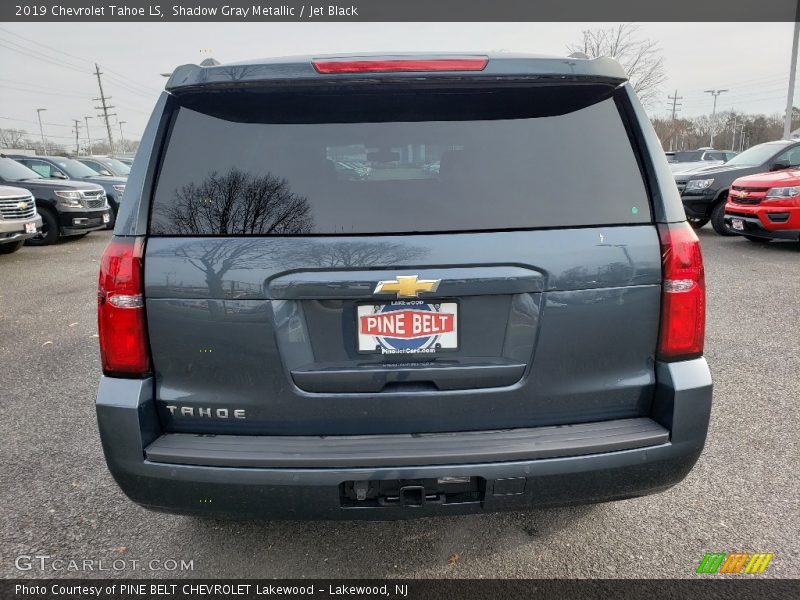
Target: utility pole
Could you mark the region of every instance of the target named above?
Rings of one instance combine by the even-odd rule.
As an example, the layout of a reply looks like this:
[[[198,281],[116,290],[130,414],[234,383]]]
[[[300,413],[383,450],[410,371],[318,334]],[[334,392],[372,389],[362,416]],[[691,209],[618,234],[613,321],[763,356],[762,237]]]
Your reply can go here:
[[[792,52],[789,80],[789,86],[787,96],[787,103],[784,124],[784,139],[789,139],[791,131],[791,123],[793,108],[793,100],[798,52],[798,38],[800,35],[800,0],[798,0],[794,30]]]
[[[734,119],[732,129],[732,135],[731,144],[730,146],[731,150],[735,150],[736,129],[738,117],[734,115]]]
[[[102,75],[97,64],[95,64],[96,69],[95,73],[97,78],[100,93],[100,97],[93,100],[101,102],[101,106],[97,106],[94,108],[103,112],[97,116],[104,118],[107,130],[110,151],[113,157],[114,151],[114,144],[109,117],[116,115],[108,111],[114,107],[107,104],[107,100],[110,100],[110,97],[106,97],[103,90],[101,76]]]
[[[41,112],[48,110],[45,108],[36,108],[40,128],[40,132],[43,146],[43,151],[45,155],[48,153],[47,149],[47,145],[43,131],[41,116]]]
[[[86,127],[87,136],[88,142],[88,152],[90,156],[93,155],[93,146],[91,137],[88,123],[88,119],[94,117],[88,116],[84,116]]]
[[[79,140],[79,135],[80,119],[71,119],[74,123],[75,140],[76,146],[75,145],[76,155],[80,155]]]
[[[710,127],[710,141],[709,146],[713,148],[714,128],[715,125],[714,120],[716,109],[717,98],[720,94],[729,91],[726,89],[721,89],[717,90],[705,90],[704,93],[711,93],[714,99]]]
[[[683,97],[678,96],[678,90],[676,89],[673,96],[668,96],[668,99],[672,101],[672,110],[671,114],[672,128],[672,134],[670,137],[670,150],[673,150],[673,142],[675,137],[674,124],[676,116],[676,112],[680,109],[681,105],[677,104],[677,101],[683,99]]]
[[[125,143],[122,125],[128,122],[124,121],[118,121],[118,126],[119,124],[121,142],[120,151],[124,153],[125,149]]]

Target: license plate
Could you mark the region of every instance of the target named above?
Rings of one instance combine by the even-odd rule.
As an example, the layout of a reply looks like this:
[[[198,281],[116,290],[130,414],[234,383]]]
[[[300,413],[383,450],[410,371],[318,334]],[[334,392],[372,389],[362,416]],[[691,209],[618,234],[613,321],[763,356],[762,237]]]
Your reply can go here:
[[[358,304],[357,309],[357,345],[359,353],[404,354],[433,354],[443,351],[458,350],[458,303],[453,301],[408,300],[377,304]]]
[[[106,224],[110,222],[110,216],[108,213],[104,213],[102,219],[104,224]]]
[[[34,223],[26,223],[25,226],[25,233],[36,233],[37,229],[36,228],[36,224]]]
[[[732,227],[734,230],[743,231],[744,229],[744,223],[742,219],[732,219]]]

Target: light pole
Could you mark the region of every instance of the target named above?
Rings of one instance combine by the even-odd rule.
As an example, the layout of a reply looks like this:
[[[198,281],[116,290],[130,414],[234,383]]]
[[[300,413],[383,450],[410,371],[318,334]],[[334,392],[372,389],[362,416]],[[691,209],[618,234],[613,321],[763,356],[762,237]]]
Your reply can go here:
[[[89,144],[88,151],[89,156],[93,156],[93,145],[90,133],[88,122],[89,119],[94,117],[88,116],[84,117],[85,121],[87,134],[88,144]]]
[[[125,153],[125,143],[122,125],[128,122],[124,121],[118,121],[119,129],[120,129],[121,145],[121,152]]]
[[[798,38],[800,34],[800,1],[798,5],[796,21],[794,28],[792,54],[789,78],[789,82],[786,111],[784,123],[784,139],[790,139],[791,127],[791,122],[793,110],[793,99],[798,51]]]
[[[729,91],[726,89],[721,89],[717,90],[705,90],[704,93],[711,93],[714,99],[713,104],[711,121],[710,126],[710,141],[709,145],[713,148],[714,131],[714,120],[716,108],[717,98],[720,94]]]
[[[43,146],[43,150],[45,155],[47,154],[47,145],[43,131],[41,116],[41,112],[48,110],[45,108],[36,108],[38,119]]]

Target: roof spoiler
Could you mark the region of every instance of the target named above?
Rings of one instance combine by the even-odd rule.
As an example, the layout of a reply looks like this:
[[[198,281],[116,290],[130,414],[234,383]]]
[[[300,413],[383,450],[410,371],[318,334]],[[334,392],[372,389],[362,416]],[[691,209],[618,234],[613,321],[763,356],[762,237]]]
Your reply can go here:
[[[390,62],[431,60],[439,62],[467,57],[476,55],[412,55],[333,56],[327,57],[298,57],[230,64],[220,64],[212,59],[207,59],[200,65],[188,64],[177,67],[172,73],[165,87],[168,92],[178,93],[206,86],[227,87],[251,83],[272,84],[303,82],[308,84],[352,81],[367,82],[383,78],[400,79],[425,77],[425,71],[354,72],[322,73],[313,65],[322,61],[363,62],[382,60]],[[590,59],[576,53],[568,57],[548,57],[508,54],[489,56],[484,68],[475,71],[439,70],[431,71],[431,78],[451,75],[466,78],[503,78],[556,80],[590,80],[618,85],[626,81],[627,75],[616,60],[606,57]]]

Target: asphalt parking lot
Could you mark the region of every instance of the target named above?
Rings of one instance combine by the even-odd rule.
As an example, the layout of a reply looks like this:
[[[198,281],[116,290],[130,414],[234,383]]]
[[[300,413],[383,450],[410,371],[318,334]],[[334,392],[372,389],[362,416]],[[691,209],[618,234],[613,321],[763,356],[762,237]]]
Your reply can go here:
[[[105,231],[45,248],[26,247],[12,255],[0,257],[0,570],[1,577],[108,576],[287,577],[514,577],[691,577],[706,551],[754,551],[775,553],[764,576],[800,578],[800,478],[796,477],[800,458],[800,245],[793,243],[754,244],[739,238],[721,238],[707,227],[700,231],[706,262],[709,308],[706,352],[715,380],[715,400],[708,442],[699,463],[682,484],[660,495],[595,506],[381,523],[217,521],[150,513],[126,500],[105,468],[95,422],[94,397],[99,371],[95,317],[95,288],[99,257],[111,234]],[[124,570],[93,573],[16,568],[19,555],[46,555],[67,561],[126,561]],[[168,572],[169,560],[193,561],[193,570]],[[159,571],[141,570],[153,560],[161,561]]]

